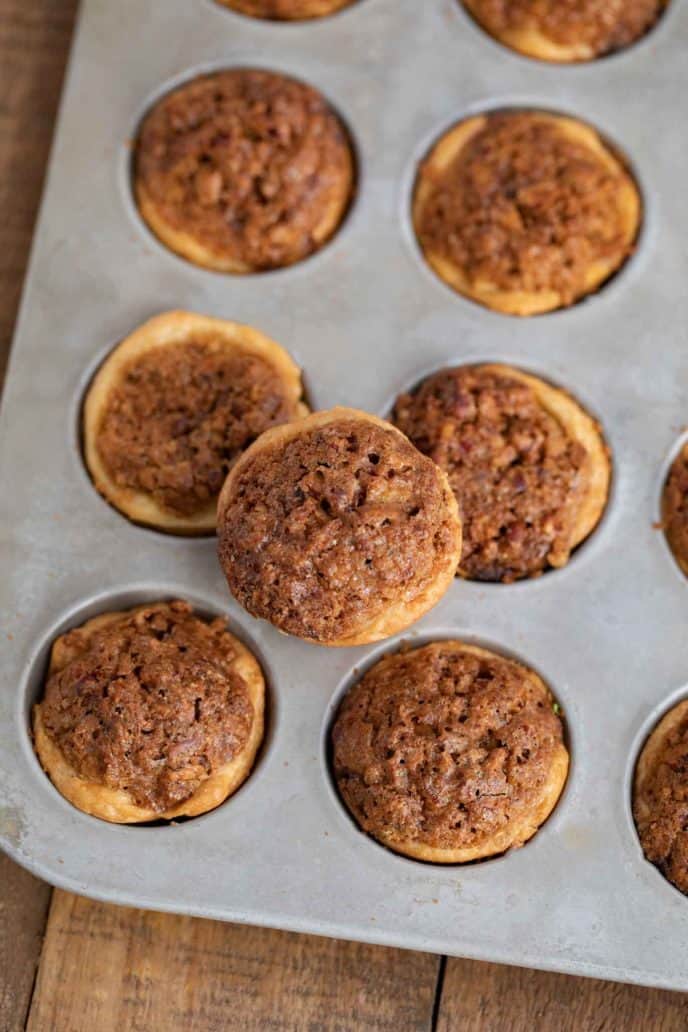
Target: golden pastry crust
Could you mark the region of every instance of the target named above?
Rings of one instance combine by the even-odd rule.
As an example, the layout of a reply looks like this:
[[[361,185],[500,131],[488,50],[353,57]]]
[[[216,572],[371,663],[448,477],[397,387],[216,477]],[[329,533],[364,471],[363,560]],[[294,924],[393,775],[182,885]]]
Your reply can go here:
[[[288,76],[256,69],[231,69],[196,77],[160,99],[143,120],[134,151],[134,192],[141,216],[162,243],[194,264],[222,273],[244,274],[286,267],[311,255],[332,237],[348,211],[355,187],[355,161],[349,134],[337,114],[317,90]]]
[[[219,4],[251,17],[270,20],[293,21],[315,19],[333,14],[358,1],[356,0],[216,0]]]
[[[415,859],[442,864],[459,864],[495,856],[525,844],[552,813],[567,780],[569,759],[553,697],[544,682],[529,668],[483,648],[457,641],[443,641],[383,657],[345,697],[333,727],[333,764],[335,780],[348,808],[364,830],[393,851]],[[508,740],[499,745],[480,744],[483,738],[491,741],[500,731],[477,731],[471,722],[485,722],[485,699],[478,703],[479,716],[466,709],[459,718],[443,690],[441,699],[433,698],[431,684],[423,683],[421,700],[408,691],[409,670],[396,672],[400,664],[420,661],[428,665],[450,654],[483,659],[522,682],[522,704],[528,711],[527,727],[502,724],[501,733]],[[501,792],[511,793],[507,812],[499,818],[496,812],[481,818],[480,811],[473,812],[474,785],[481,784],[486,799],[498,780]],[[368,678],[383,675],[368,695],[363,719],[356,711],[358,695]],[[433,732],[419,738],[417,756],[413,736],[420,721]],[[390,694],[389,686],[394,684],[384,667],[401,677],[397,691]],[[508,705],[513,707],[512,722],[518,724],[523,715],[511,697]],[[377,785],[386,798],[378,810],[374,802]],[[537,757],[527,750],[519,757],[525,741],[537,748]],[[475,748],[461,743],[466,736],[476,736]],[[432,844],[437,838],[456,839],[456,844]],[[436,749],[442,735],[448,736],[444,748]],[[431,708],[437,700],[442,710],[434,715]],[[466,823],[473,825],[466,843]],[[455,772],[441,767],[457,763]],[[457,759],[446,759],[457,748]],[[539,732],[533,732],[533,722],[539,722]],[[397,698],[400,712],[392,713]],[[474,755],[483,753],[483,759],[476,762]],[[400,731],[394,721],[404,720]],[[435,752],[427,754],[428,741]],[[508,753],[497,761],[496,753]],[[529,781],[522,778],[530,768]],[[458,717],[458,730],[452,726]]]
[[[641,200],[636,184],[620,160],[602,140],[595,130],[575,119],[538,111],[518,112],[513,111],[479,115],[460,122],[441,137],[420,167],[414,191],[412,216],[416,234],[427,261],[440,278],[459,293],[487,307],[505,314],[527,316],[544,313],[568,305],[597,290],[627,260],[638,234],[641,220]],[[615,179],[616,210],[608,214],[617,221],[618,244],[588,261],[571,296],[559,288],[505,289],[484,275],[474,276],[469,269],[457,263],[433,239],[428,239],[427,220],[431,217],[437,188],[453,189],[461,166],[479,136],[514,126],[518,123],[553,134],[553,138],[582,149],[591,164]],[[522,231],[524,214],[514,209],[510,218],[521,224],[521,230],[505,223],[497,231],[502,239]]]
[[[162,812],[137,804],[129,791],[108,786],[81,776],[67,760],[46,729],[43,717],[43,701],[32,707],[34,747],[44,770],[61,795],[83,812],[113,823],[136,823],[196,816],[213,809],[230,797],[249,776],[263,739],[265,714],[265,683],[262,671],[256,659],[238,639],[229,634],[237,654],[234,669],[244,681],[253,710],[253,718],[248,739],[238,755],[204,780],[195,792],[181,803]],[[63,669],[76,657],[69,645],[68,635],[60,635],[53,644],[47,677]],[[150,607],[140,606],[125,612],[113,612],[94,617],[81,626],[80,631],[87,635]]]
[[[485,11],[485,0],[463,0],[464,5],[480,26],[502,44],[526,56],[551,63],[572,63],[589,61],[634,44],[650,30],[667,5],[667,0],[644,0],[637,27],[631,26],[615,35],[614,24],[624,17],[627,0],[616,0],[616,11],[610,11],[609,1],[589,4],[591,17],[595,14],[604,22],[604,31],[599,32],[599,38],[582,28],[580,39],[556,39],[549,35],[541,21],[533,13],[513,23],[494,24],[492,18]],[[569,31],[566,35],[571,36],[576,34]],[[598,9],[593,12],[593,5]]]
[[[686,830],[686,816],[688,804],[688,780],[685,773],[688,760],[688,700],[683,700],[670,709],[651,732],[638,758],[633,784],[633,815],[643,851],[647,859],[658,867],[662,874],[682,892],[688,894],[688,834]]]
[[[217,496],[195,511],[182,514],[167,507],[151,492],[122,482],[113,475],[99,448],[99,438],[112,395],[131,367],[144,356],[161,348],[182,346],[191,342],[201,342],[212,355],[249,356],[257,358],[274,372],[279,381],[284,407],[295,420],[307,414],[309,410],[302,400],[303,390],[300,370],[282,347],[252,327],[182,311],[171,311],[153,318],[138,328],[117,346],[100,367],[89,388],[84,403],[82,429],[85,461],[97,490],[116,508],[134,522],[175,534],[201,534],[214,532],[216,522]]]
[[[435,605],[448,589],[454,577],[461,551],[461,525],[456,501],[445,474],[416,450],[399,430],[383,420],[359,410],[340,407],[328,411],[315,413],[296,424],[283,425],[266,432],[247,450],[231,471],[221,493],[218,505],[218,525],[220,560],[234,595],[238,586],[232,583],[237,576],[244,551],[251,555],[254,551],[231,537],[237,526],[236,518],[227,523],[228,511],[234,506],[246,472],[257,469],[259,464],[284,451],[289,444],[301,440],[309,442],[315,431],[338,428],[335,433],[348,433],[360,426],[362,434],[380,429],[391,435],[390,444],[404,448],[406,459],[416,462],[426,485],[438,495],[438,510],[429,517],[435,520],[435,551],[432,558],[432,577],[426,576],[427,570],[423,569],[424,581],[419,584],[415,578],[422,576],[413,568],[408,584],[398,590],[398,598],[391,600],[369,599],[373,588],[363,580],[361,590],[370,603],[368,610],[357,618],[355,629],[349,627],[345,633],[311,634],[267,612],[252,613],[268,619],[281,629],[310,641],[334,647],[361,645],[386,638],[409,626]],[[374,518],[378,521],[385,505],[384,491],[373,504]],[[331,568],[320,572],[327,579],[341,585],[342,571],[332,572]],[[339,589],[344,607],[351,587],[347,577],[347,584]],[[314,553],[312,565],[317,565],[318,556]],[[266,543],[261,532],[261,548]],[[260,512],[254,505],[251,512]],[[326,510],[330,516],[329,501]]]

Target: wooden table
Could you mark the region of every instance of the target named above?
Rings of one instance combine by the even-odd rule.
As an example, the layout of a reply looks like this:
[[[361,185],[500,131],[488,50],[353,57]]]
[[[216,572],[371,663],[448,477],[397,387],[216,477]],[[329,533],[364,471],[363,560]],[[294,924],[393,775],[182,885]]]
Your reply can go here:
[[[82,899],[40,883],[0,854],[0,1032],[91,1032],[211,1032],[289,1030],[304,1032],[459,1030],[526,1032],[533,1030],[688,1030],[688,996],[383,948],[118,908]],[[0,0],[0,374],[1,378],[9,348],[78,0]]]

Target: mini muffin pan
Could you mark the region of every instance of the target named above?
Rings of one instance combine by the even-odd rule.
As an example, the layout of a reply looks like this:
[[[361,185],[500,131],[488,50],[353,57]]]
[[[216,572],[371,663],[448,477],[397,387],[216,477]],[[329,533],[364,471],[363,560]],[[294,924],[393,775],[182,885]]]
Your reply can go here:
[[[675,107],[687,84],[688,8],[676,0],[647,39],[613,58],[570,68],[552,67],[510,53],[486,35],[454,0],[362,0],[332,18],[296,24],[257,22],[207,0],[84,0],[6,389],[1,430],[3,687],[0,697],[0,842],[16,860],[55,885],[113,902],[688,990],[688,902],[643,858],[629,808],[633,767],[642,742],[660,715],[688,690],[688,586],[655,524],[664,475],[687,416],[685,241],[688,237],[687,148]],[[513,586],[456,581],[437,607],[401,637],[370,647],[335,650],[305,644],[247,616],[229,597],[211,539],[186,540],[130,524],[97,495],[83,467],[77,424],[85,387],[107,351],[147,317],[174,306],[252,324],[283,345],[303,367],[313,408],[350,404],[384,416],[398,393],[442,365],[499,359],[565,386],[600,420],[614,456],[614,486],[604,521],[565,568]],[[568,784],[551,818],[524,849],[467,867],[438,867],[395,856],[358,831],[335,794],[328,767],[327,731],[341,695],[362,668],[403,641],[426,642],[440,636],[474,641],[522,660],[543,677],[564,709],[572,761]],[[29,709],[41,688],[49,645],[59,632],[101,611],[174,596],[188,599],[202,612],[221,613],[264,664],[270,700],[266,741],[252,776],[229,802],[201,818],[167,826],[119,827],[85,816],[63,800],[40,769],[29,736]],[[427,267],[412,234],[410,204],[416,164],[446,127],[468,114],[506,106],[550,108],[589,121],[628,156],[644,195],[644,227],[635,256],[601,292],[568,310],[523,320],[490,312],[451,292]],[[351,129],[359,160],[358,193],[350,214],[333,240],[314,257],[285,271],[235,278],[197,268],[164,249],[141,223],[131,196],[130,144],[142,114],[166,89],[207,69],[258,65],[301,77],[327,95]]]

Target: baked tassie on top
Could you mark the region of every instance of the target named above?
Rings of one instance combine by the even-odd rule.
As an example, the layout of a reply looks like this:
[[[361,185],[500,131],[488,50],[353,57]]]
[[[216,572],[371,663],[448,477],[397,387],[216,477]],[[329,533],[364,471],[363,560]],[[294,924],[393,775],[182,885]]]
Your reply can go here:
[[[338,408],[266,432],[244,454],[229,473],[218,506],[219,557],[232,594],[252,615],[268,620],[284,632],[326,645],[353,645],[379,640],[409,625],[435,604],[451,584],[461,552],[461,528],[456,502],[445,474],[392,425],[358,410]]]

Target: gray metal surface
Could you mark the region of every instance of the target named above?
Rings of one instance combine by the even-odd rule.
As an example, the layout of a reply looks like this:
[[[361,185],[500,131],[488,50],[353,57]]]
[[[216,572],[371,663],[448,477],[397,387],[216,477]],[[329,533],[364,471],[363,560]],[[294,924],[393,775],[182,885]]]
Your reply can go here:
[[[2,488],[2,686],[0,696],[0,841],[15,859],[57,886],[116,902],[688,990],[688,903],[642,857],[628,806],[632,762],[646,732],[688,679],[688,588],[654,523],[663,474],[688,415],[687,149],[680,105],[688,87],[688,7],[677,0],[653,35],[623,55],[580,67],[546,66],[511,54],[483,35],[454,0],[364,0],[337,17],[312,24],[278,25],[244,19],[205,0],[85,0],[5,395],[0,440]],[[78,410],[85,384],[108,349],[148,316],[173,306],[252,323],[284,345],[304,367],[314,407],[350,404],[384,415],[396,393],[433,368],[461,361],[503,358],[569,387],[601,419],[615,456],[613,496],[604,523],[565,569],[513,587],[458,582],[407,637],[464,636],[516,654],[544,675],[566,709],[573,759],[569,784],[551,820],[527,847],[503,858],[463,868],[427,866],[392,855],[356,830],[331,789],[326,766],[326,728],[334,704],[356,669],[397,644],[337,651],[308,646],[250,618],[228,597],[211,540],[185,541],[134,527],[100,500],[84,472],[78,448]],[[215,812],[179,826],[144,828],[111,826],[80,813],[60,797],[38,767],[28,736],[27,709],[39,689],[48,644],[58,631],[101,610],[170,594],[222,613],[262,658],[271,683],[270,731],[257,770],[235,797]],[[569,311],[522,321],[490,313],[453,294],[422,264],[409,226],[409,200],[415,162],[442,129],[468,112],[505,104],[539,105],[585,117],[620,145],[632,160],[645,194],[646,223],[637,255],[605,291]],[[128,141],[151,98],[205,67],[263,65],[300,76],[322,89],[347,119],[360,151],[361,181],[355,209],[334,242],[316,257],[291,269],[259,277],[231,278],[196,269],[158,245],[137,218],[128,184]]]

